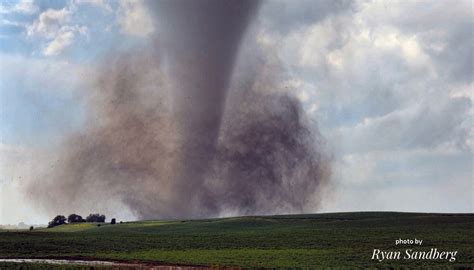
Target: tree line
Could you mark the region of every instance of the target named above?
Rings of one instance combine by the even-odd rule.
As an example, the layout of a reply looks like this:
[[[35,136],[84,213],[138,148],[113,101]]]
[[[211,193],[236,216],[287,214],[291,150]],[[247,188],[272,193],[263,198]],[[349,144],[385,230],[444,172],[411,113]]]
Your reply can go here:
[[[61,215],[57,215],[53,220],[48,223],[48,228],[51,228],[59,225],[66,224],[66,220],[69,224],[75,223],[90,222],[104,223],[106,218],[105,215],[102,215],[97,213],[95,214],[89,214],[85,219],[81,216],[76,214],[72,214],[70,215],[66,218],[65,216]],[[115,219],[111,219],[111,224],[115,224]]]

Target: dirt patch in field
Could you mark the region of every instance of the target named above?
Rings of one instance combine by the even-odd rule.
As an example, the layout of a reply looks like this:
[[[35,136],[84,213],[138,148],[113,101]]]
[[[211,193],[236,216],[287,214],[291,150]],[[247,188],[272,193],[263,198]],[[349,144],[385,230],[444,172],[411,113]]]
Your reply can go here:
[[[213,267],[201,265],[165,264],[161,262],[130,260],[108,260],[86,257],[82,257],[53,257],[31,258],[0,258],[0,262],[13,263],[34,263],[43,264],[66,265],[109,267],[113,269],[136,269],[159,270],[196,270],[219,269],[237,270],[241,268],[231,267],[221,267],[215,266]]]

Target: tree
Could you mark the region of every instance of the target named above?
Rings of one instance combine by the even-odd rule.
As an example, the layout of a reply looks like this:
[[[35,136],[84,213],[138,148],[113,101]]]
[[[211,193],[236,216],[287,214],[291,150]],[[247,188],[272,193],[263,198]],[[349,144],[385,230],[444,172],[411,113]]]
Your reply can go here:
[[[98,214],[88,214],[90,215],[86,217],[86,222],[105,222],[106,217],[104,216],[106,215],[101,215],[97,213]]]
[[[30,226],[29,230],[32,231],[34,228],[34,226]]]
[[[116,219],[114,218],[111,219],[111,224],[116,224]]]
[[[80,215],[74,214],[70,214],[72,215],[69,215],[67,220],[69,224],[70,223],[76,223],[85,222],[85,221]]]
[[[61,225],[66,223],[66,219],[63,215],[59,215],[57,216],[53,219],[53,220],[48,223],[48,228],[51,228],[56,226]]]

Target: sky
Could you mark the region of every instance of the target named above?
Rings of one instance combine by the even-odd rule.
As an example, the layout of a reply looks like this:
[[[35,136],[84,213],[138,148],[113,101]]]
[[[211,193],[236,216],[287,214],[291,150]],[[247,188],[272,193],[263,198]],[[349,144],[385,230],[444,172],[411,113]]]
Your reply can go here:
[[[382,1],[308,0],[286,1],[264,1],[246,38],[274,53],[283,66],[293,93],[303,104],[305,113],[319,129],[326,140],[331,153],[333,170],[330,189],[324,196],[319,212],[360,211],[474,212],[473,160],[474,132],[472,121],[473,112],[473,1]],[[124,51],[144,45],[151,35],[159,37],[159,26],[155,25],[144,1],[118,0],[23,1],[1,1],[0,6],[0,224],[45,223],[50,219],[24,192],[25,184],[35,178],[47,153],[67,135],[87,125],[88,106],[83,97],[93,87],[95,71],[110,52]],[[124,210],[123,219],[133,219],[130,213]]]

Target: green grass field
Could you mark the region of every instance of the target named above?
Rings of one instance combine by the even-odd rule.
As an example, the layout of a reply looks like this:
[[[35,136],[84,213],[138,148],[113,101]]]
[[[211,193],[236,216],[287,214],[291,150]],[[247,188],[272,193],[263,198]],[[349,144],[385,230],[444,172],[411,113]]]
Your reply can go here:
[[[307,268],[338,267],[342,268],[369,267],[449,268],[474,267],[474,214],[437,214],[381,212],[358,212],[352,213],[249,217],[197,220],[127,222],[122,224],[97,226],[93,224],[61,225],[55,228],[30,231],[0,231],[0,258],[9,258],[62,257],[66,258],[81,257],[107,259],[134,260],[172,264],[215,266],[232,266],[250,268]],[[442,250],[458,250],[455,262],[435,260],[419,260],[411,261],[403,260],[379,262],[371,259],[373,248],[404,251],[407,247],[419,250],[428,250],[433,247]],[[423,246],[395,246],[395,240],[400,238],[405,239],[423,239]],[[3,263],[4,268],[16,265]]]

